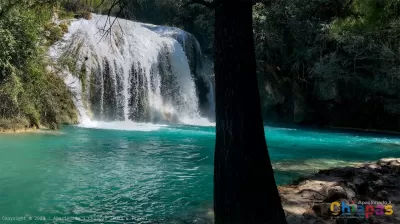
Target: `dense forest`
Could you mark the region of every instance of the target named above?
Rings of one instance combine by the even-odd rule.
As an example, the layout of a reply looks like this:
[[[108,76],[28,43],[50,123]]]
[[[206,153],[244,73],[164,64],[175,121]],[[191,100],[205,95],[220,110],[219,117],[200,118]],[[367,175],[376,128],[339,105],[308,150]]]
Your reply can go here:
[[[295,0],[284,0],[280,1],[262,1],[253,6],[253,27],[255,38],[260,90],[263,104],[263,114],[266,121],[372,129],[398,130],[400,123],[399,117],[400,113],[399,54],[399,23],[400,3],[395,0],[317,0],[313,1]],[[213,11],[201,5],[182,0],[143,1],[137,0],[130,3],[120,14],[128,18],[145,22],[177,26],[194,34],[198,39],[207,55],[213,53]]]
[[[399,116],[400,112],[399,89],[399,20],[399,1],[391,0],[343,0],[333,1],[323,0],[313,1],[293,0],[277,1],[269,6],[261,5],[255,6],[254,20],[260,75],[266,81],[261,83],[267,118],[276,115],[277,119],[291,122],[373,129],[385,129],[398,130],[400,123]]]
[[[312,1],[298,0],[288,0],[274,1],[270,0],[253,5],[253,28],[256,46],[257,69],[264,116],[266,121],[373,129],[398,130],[400,124],[399,39],[400,35],[399,24],[400,2],[396,0],[316,0]],[[213,10],[189,0],[136,0],[129,1],[103,0],[68,0],[62,1],[28,0],[12,1],[0,0],[0,71],[0,126],[5,127],[15,124],[26,126],[38,126],[42,125],[55,128],[62,123],[76,123],[77,117],[71,95],[62,81],[54,72],[47,68],[49,64],[46,55],[49,46],[62,37],[68,28],[68,23],[57,23],[53,21],[55,12],[60,19],[83,17],[90,20],[90,12],[108,14],[142,22],[179,27],[195,35],[201,45],[205,55],[211,56],[214,50],[214,23]]]

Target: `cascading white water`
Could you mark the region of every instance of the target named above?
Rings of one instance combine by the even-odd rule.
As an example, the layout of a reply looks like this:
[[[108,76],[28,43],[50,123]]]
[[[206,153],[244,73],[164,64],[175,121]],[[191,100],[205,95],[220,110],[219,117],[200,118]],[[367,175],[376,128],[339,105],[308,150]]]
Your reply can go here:
[[[200,125],[210,125],[209,121],[203,117],[205,113],[204,105],[210,109],[211,102],[203,102],[201,95],[212,95],[212,88],[202,70],[202,59],[200,47],[196,39],[192,35],[177,28],[158,26],[119,19],[110,27],[115,18],[104,16],[94,15],[92,20],[77,20],[72,22],[64,39],[51,48],[50,55],[58,64],[63,66],[62,71],[66,83],[71,89],[75,96],[75,102],[81,117],[81,122],[88,125],[94,121],[126,123],[132,122],[147,123],[184,123]],[[77,88],[76,82],[80,84],[81,88]]]

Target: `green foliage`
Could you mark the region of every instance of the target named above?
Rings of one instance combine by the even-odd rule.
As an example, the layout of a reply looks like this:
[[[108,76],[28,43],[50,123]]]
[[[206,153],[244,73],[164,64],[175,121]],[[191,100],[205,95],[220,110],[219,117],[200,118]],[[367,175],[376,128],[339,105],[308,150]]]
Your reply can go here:
[[[30,124],[29,121],[23,118],[14,118],[8,119],[0,118],[0,130],[20,130],[29,127]]]
[[[340,38],[341,35],[349,35],[356,32],[365,34],[372,33],[372,32],[378,34],[382,29],[386,27],[387,23],[398,17],[400,10],[400,2],[397,0],[354,0],[348,9],[352,12],[350,16],[336,18],[331,25],[331,34],[336,38]]]
[[[77,15],[75,16],[78,18],[83,18],[87,20],[88,20],[92,19],[92,15],[90,11],[78,11]]]
[[[122,11],[119,15],[125,18],[141,22],[178,27],[193,34],[200,43],[205,53],[210,54],[212,53],[214,26],[213,27],[214,19],[214,15],[213,11],[199,4],[189,4],[190,0],[156,0],[158,1],[150,0],[121,0]]]
[[[275,91],[273,87],[279,87],[283,82],[296,83],[306,92],[309,98],[314,97],[318,82],[331,84],[342,83],[356,87],[362,100],[366,101],[371,97],[383,96],[397,99],[400,93],[400,0],[313,0],[281,0],[255,4],[253,17],[255,45],[260,79],[271,84],[269,91]],[[91,19],[91,12],[114,15],[143,22],[162,25],[175,26],[194,34],[202,46],[204,52],[210,54],[213,48],[214,18],[213,11],[198,4],[189,4],[190,0],[123,0],[110,11],[113,0],[18,0],[0,2],[0,120],[14,119],[8,124],[13,124],[17,121],[29,120],[29,126],[43,124],[56,128],[61,123],[72,123],[76,121],[76,112],[71,99],[71,95],[62,80],[46,68],[48,64],[45,56],[46,48],[59,40],[68,29],[68,23],[55,24],[51,22],[52,12],[56,10],[61,19],[78,18]],[[77,47],[60,58],[59,64],[77,75],[84,84],[83,91],[94,86],[85,87],[87,76],[86,65],[77,63]],[[266,95],[265,86],[262,82],[260,88]],[[262,95],[263,100],[269,98]]]
[[[257,4],[254,8],[254,27],[257,57],[261,61],[279,66],[283,70],[285,74],[292,74],[296,76],[302,75],[303,71],[310,72],[310,63],[314,62],[316,58],[319,58],[320,54],[326,50],[326,41],[324,37],[323,25],[329,23],[335,15],[343,12],[335,10],[340,7],[340,0],[335,3],[323,0],[309,2],[304,0],[283,0],[267,6],[263,4]]]
[[[349,16],[336,18],[331,24],[329,32],[329,37],[340,44],[341,52],[338,54],[341,60],[346,62],[350,65],[348,74],[361,78],[365,81],[367,78],[371,81],[362,83],[368,88],[391,95],[395,95],[400,93],[400,78],[398,70],[400,69],[400,56],[399,52],[400,46],[400,22],[399,18],[400,12],[400,1],[396,0],[388,0],[384,1],[378,0],[358,0],[353,2],[351,9],[353,13]]]
[[[56,128],[62,123],[75,123],[77,119],[77,115],[69,92],[62,79],[45,68],[48,64],[46,58],[47,47],[60,39],[66,30],[65,27],[51,23],[51,7],[54,5],[43,5],[40,7],[26,7],[28,2],[20,1],[25,4],[14,4],[0,19],[0,103],[0,117],[2,120],[2,128],[13,127],[19,127],[17,124],[19,120],[23,126],[34,126],[38,127],[44,125],[49,127]],[[44,3],[44,1],[38,1]]]
[[[60,25],[57,25],[53,23],[49,23],[44,25],[46,40],[47,38],[47,43],[45,43],[49,46],[53,45],[54,43],[62,38],[65,32],[65,27]]]
[[[109,14],[108,13],[113,4],[116,0],[62,0],[61,3],[62,8],[66,10],[65,11],[62,16],[73,18],[81,18],[90,19],[92,18],[91,13],[105,14]],[[112,11],[113,14],[115,11],[119,10],[118,7],[114,7]]]
[[[277,104],[276,108],[285,107],[283,111],[290,111],[293,104],[291,97],[301,94],[296,92],[294,86],[300,86],[308,103],[307,107],[310,114],[315,115],[310,118],[311,123],[318,119],[322,123],[328,122],[332,125],[398,129],[397,118],[400,112],[394,108],[398,108],[400,96],[400,0],[340,0],[336,1],[322,0],[309,1],[305,0],[280,0],[266,5],[259,3],[254,6],[254,30],[256,51],[260,80],[265,80],[260,87],[261,97],[266,101],[264,110],[267,111]],[[283,102],[278,99],[268,100],[271,95],[285,95]],[[284,115],[290,116],[290,112]]]
[[[366,89],[373,85],[389,77],[399,78],[394,72],[399,64],[400,28],[400,0],[359,0],[349,1],[345,0],[335,1],[319,0],[315,1],[295,0],[283,0],[267,6],[263,4],[257,4],[254,8],[254,25],[257,56],[260,62],[276,65],[282,70],[281,74],[293,78],[297,82],[312,83],[314,78],[320,78],[348,80],[363,80]],[[399,88],[392,84],[392,88]]]
[[[58,11],[59,18],[62,19],[74,19],[75,17],[75,13],[71,11],[63,10],[59,10],[61,11]]]
[[[68,24],[65,22],[62,23],[58,26],[60,27],[62,32],[65,33],[69,32],[68,31]]]

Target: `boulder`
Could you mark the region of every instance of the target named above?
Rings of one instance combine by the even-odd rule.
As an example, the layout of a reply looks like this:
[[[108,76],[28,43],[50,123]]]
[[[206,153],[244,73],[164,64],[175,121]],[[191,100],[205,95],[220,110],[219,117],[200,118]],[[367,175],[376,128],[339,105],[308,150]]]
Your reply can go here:
[[[380,187],[384,185],[383,181],[380,179],[377,180],[372,182],[373,185],[377,187]]]
[[[357,168],[356,175],[361,176],[359,175],[364,176],[369,175],[369,174],[371,171],[366,168],[359,168],[358,170]]]
[[[389,195],[387,191],[383,190],[382,191],[378,191],[376,197],[378,200],[382,200],[383,201],[387,200]]]
[[[391,169],[387,166],[385,165],[384,167],[383,165],[379,171],[381,174],[387,174],[391,172]]]
[[[328,191],[327,197],[324,200],[324,202],[333,202],[337,201],[341,199],[347,199],[348,197],[346,190],[343,187],[339,186],[333,186],[335,187],[331,187]],[[350,188],[349,190],[351,190]]]
[[[358,185],[362,185],[365,181],[363,178],[359,177],[355,177],[352,182],[357,186]]]
[[[383,167],[387,167],[389,169],[389,173],[395,173],[400,172],[400,159],[398,158],[387,158],[379,160],[378,164],[382,166]]]
[[[376,164],[370,163],[372,164],[368,164],[367,167],[374,170],[379,168],[381,167],[377,164]]]
[[[356,194],[354,190],[348,187],[344,187],[342,188],[346,191],[347,199],[348,199],[350,200],[355,198],[356,196]]]
[[[371,189],[368,182],[365,182],[360,185],[356,185],[357,187],[357,194],[360,196],[364,196],[368,195],[371,191]]]
[[[288,223],[327,223],[331,224],[336,223],[342,223],[346,224],[355,223],[382,223],[389,224],[400,223],[400,217],[396,214],[400,214],[400,209],[396,204],[400,203],[399,189],[400,183],[400,173],[394,172],[396,167],[400,167],[399,164],[400,159],[391,158],[382,160],[373,164],[371,163],[362,164],[352,167],[335,168],[321,171],[315,174],[303,178],[299,181],[288,187],[281,187],[280,194],[284,200],[282,200],[285,211],[288,216]],[[376,216],[375,218],[367,220],[362,217],[349,217],[333,216],[330,210],[330,204],[335,201],[350,204],[357,201],[390,201],[393,206],[394,215],[381,217]]]
[[[357,189],[355,184],[351,182],[347,182],[346,185],[347,187],[354,191],[356,191],[356,189]]]
[[[375,181],[382,177],[382,174],[378,172],[371,170],[368,174],[368,175],[367,179],[371,181]]]
[[[389,165],[396,166],[400,166],[400,158],[383,158],[378,161],[378,165],[383,166],[391,166]]]
[[[330,207],[331,203],[323,203],[319,204],[315,204],[312,208],[314,212],[318,215],[322,217],[328,217],[332,216],[332,211],[331,213]]]

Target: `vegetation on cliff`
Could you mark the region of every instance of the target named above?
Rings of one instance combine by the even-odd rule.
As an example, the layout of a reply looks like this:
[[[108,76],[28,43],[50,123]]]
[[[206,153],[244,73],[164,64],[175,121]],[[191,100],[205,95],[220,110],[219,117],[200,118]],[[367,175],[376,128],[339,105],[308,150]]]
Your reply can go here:
[[[395,0],[342,0],[336,1],[318,0],[314,1],[296,0],[284,0],[280,1],[262,1],[253,6],[253,23],[258,64],[259,86],[263,103],[263,113],[266,120],[312,124],[374,129],[398,130],[400,110],[399,77],[399,40],[399,2]],[[193,4],[194,0],[134,0],[132,1],[120,1],[123,5],[122,11],[114,10],[117,15],[139,21],[180,27],[194,34],[198,39],[207,55],[214,51],[213,41],[214,23],[213,10],[199,4]]]
[[[264,1],[254,5],[253,19],[259,87],[263,104],[263,114],[266,120],[372,129],[398,130],[400,121],[399,47],[399,2],[395,0],[351,0],[328,1],[284,0],[280,1]],[[68,108],[73,111],[72,103],[59,107],[61,103],[51,103],[46,101],[58,102],[72,97],[51,97],[45,100],[42,95],[68,95],[66,88],[57,88],[65,90],[63,93],[43,92],[48,89],[44,81],[58,78],[46,70],[45,48],[60,38],[67,28],[66,24],[58,25],[51,23],[51,11],[57,10],[60,17],[90,18],[90,12],[108,14],[138,21],[179,27],[195,35],[207,55],[214,51],[214,11],[191,0],[135,0],[129,1],[107,0],[30,0],[8,1],[0,1],[0,46],[2,50],[0,54],[0,95],[1,99],[0,116],[9,123],[10,119],[25,120],[28,125],[58,123],[76,120],[68,111],[63,119],[50,117]],[[59,80],[51,83],[63,83]]]
[[[77,115],[75,107],[72,100],[72,96],[61,78],[48,69],[49,63],[47,57],[48,46],[52,44],[57,40],[62,37],[63,33],[67,31],[66,24],[57,24],[52,21],[52,12],[55,6],[53,1],[19,1],[0,1],[0,103],[0,129],[19,129],[31,127],[39,128],[45,126],[53,129],[57,129],[61,123],[77,123]]]

